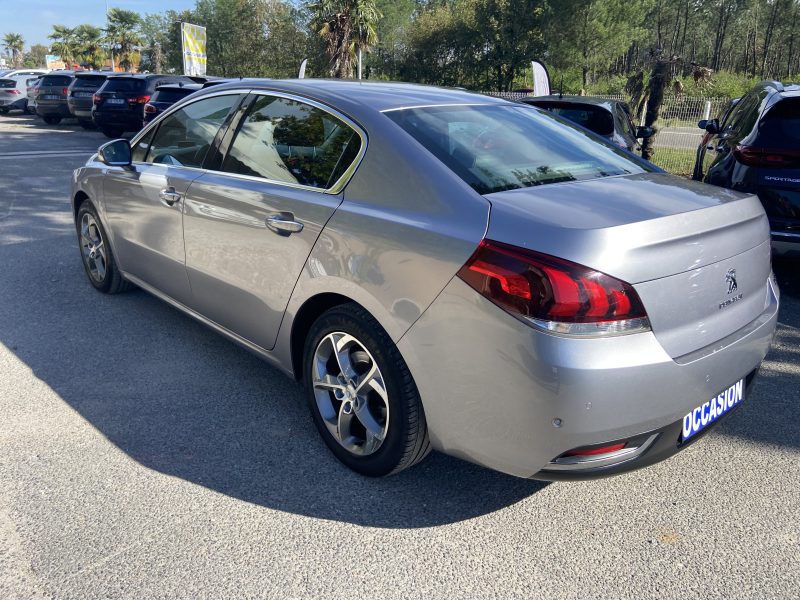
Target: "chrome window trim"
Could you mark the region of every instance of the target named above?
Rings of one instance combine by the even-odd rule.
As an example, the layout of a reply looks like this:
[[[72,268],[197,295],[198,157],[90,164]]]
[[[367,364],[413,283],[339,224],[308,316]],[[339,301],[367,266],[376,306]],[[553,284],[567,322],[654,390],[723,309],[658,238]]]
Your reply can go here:
[[[435,104],[412,105],[390,108],[379,111],[384,114],[386,113],[407,110],[425,108],[451,107],[474,106],[490,106],[499,105],[499,103],[493,102],[474,102],[470,103],[457,103]]]
[[[364,129],[357,123],[344,114],[330,106],[302,96],[285,92],[262,89],[242,88],[237,88],[233,90],[224,90],[203,95],[191,102],[172,107],[160,115],[130,140],[131,148],[148,134],[149,130],[175,112],[192,103],[208,98],[217,96],[239,94],[263,96],[272,96],[308,104],[329,114],[343,122],[357,133],[361,141],[361,146],[358,154],[339,179],[330,187],[326,189],[300,184],[229,172],[218,169],[204,169],[193,167],[178,167],[199,171],[205,173],[213,173],[250,181],[264,182],[279,186],[334,195],[339,194],[349,182],[362,160],[366,152],[368,143],[368,137]],[[166,165],[148,162],[136,162],[133,164],[168,167],[176,165]]]

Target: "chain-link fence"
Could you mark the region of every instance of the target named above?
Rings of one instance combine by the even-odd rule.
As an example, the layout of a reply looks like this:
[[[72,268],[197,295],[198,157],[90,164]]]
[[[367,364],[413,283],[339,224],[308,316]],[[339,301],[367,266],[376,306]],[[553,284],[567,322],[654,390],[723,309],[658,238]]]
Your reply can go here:
[[[691,176],[693,170],[697,149],[702,139],[704,131],[698,128],[697,124],[699,120],[717,117],[730,101],[726,98],[700,98],[684,96],[666,96],[659,112],[659,118],[655,125],[654,151],[652,162],[669,172],[684,176]],[[488,95],[501,97],[511,100],[518,100],[529,95],[522,93],[488,92]],[[604,95],[599,97],[615,100],[628,101],[621,95]],[[644,125],[644,114],[635,116],[636,125]]]

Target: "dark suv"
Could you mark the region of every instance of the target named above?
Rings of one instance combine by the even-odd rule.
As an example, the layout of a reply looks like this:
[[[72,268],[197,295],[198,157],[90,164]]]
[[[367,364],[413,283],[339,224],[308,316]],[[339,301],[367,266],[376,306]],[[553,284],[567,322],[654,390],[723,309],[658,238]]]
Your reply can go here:
[[[157,87],[165,84],[183,82],[188,84],[194,81],[187,76],[145,74],[110,75],[93,96],[92,118],[96,126],[108,137],[115,138],[127,131],[137,131],[141,129],[144,116],[144,106],[150,99]]]
[[[181,82],[176,84],[170,84],[158,86],[148,103],[144,107],[144,115],[143,124],[145,125],[156,118],[159,114],[185,97],[203,88],[203,85],[198,83],[186,84]]]
[[[741,98],[721,125],[716,119],[699,123],[710,135],[705,148],[700,150],[695,168],[695,177],[708,183],[758,195],[769,219],[772,234],[773,248],[778,252],[800,252],[800,84],[782,84],[774,80],[757,85]]]
[[[68,88],[76,75],[73,71],[53,71],[43,76],[39,84],[36,102],[36,114],[43,118],[46,123],[52,125],[58,124],[63,118],[71,116],[67,103]]]
[[[109,73],[87,71],[76,73],[73,81],[68,90],[67,102],[70,113],[77,118],[81,126],[85,128],[93,128],[92,115],[93,95],[105,81]]]

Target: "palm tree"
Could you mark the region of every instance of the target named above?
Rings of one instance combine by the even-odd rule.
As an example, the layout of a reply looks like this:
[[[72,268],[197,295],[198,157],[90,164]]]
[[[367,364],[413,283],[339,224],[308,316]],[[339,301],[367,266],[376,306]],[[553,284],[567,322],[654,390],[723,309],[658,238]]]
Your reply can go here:
[[[102,63],[104,59],[104,54],[102,46],[103,31],[99,28],[88,24],[81,24],[75,30],[75,36],[78,54],[80,55],[80,62],[88,64],[92,68],[98,68]]]
[[[119,64],[125,71],[130,70],[133,65],[136,54],[136,47],[142,44],[138,31],[142,19],[137,12],[113,7],[108,14],[108,25],[106,30],[106,38],[113,50],[119,57]]]
[[[311,25],[324,41],[329,62],[329,76],[340,78],[350,78],[353,74],[353,65],[357,50],[369,51],[378,41],[376,26],[382,15],[373,0],[314,0],[307,5],[312,16]]]
[[[70,69],[75,60],[78,49],[77,44],[75,29],[67,27],[63,25],[53,25],[53,32],[47,37],[53,41],[50,48],[51,52],[58,55],[65,64],[65,68]]]
[[[21,34],[15,33],[8,33],[3,38],[3,43],[5,48],[11,55],[14,67],[19,67],[21,62],[22,54],[24,47],[24,40]]]

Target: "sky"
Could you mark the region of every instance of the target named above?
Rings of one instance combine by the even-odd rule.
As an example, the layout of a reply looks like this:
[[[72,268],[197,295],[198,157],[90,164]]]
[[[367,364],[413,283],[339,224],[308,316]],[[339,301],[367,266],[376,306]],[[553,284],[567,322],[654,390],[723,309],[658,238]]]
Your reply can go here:
[[[73,27],[82,23],[87,23],[101,27],[105,25],[106,0],[0,0],[0,39],[7,33],[19,33],[24,37],[26,50],[33,44],[49,45],[48,35],[52,32],[52,25],[57,24]],[[116,7],[136,11],[141,14],[161,12],[172,9],[178,11],[194,8],[195,0],[108,0],[108,9]]]

